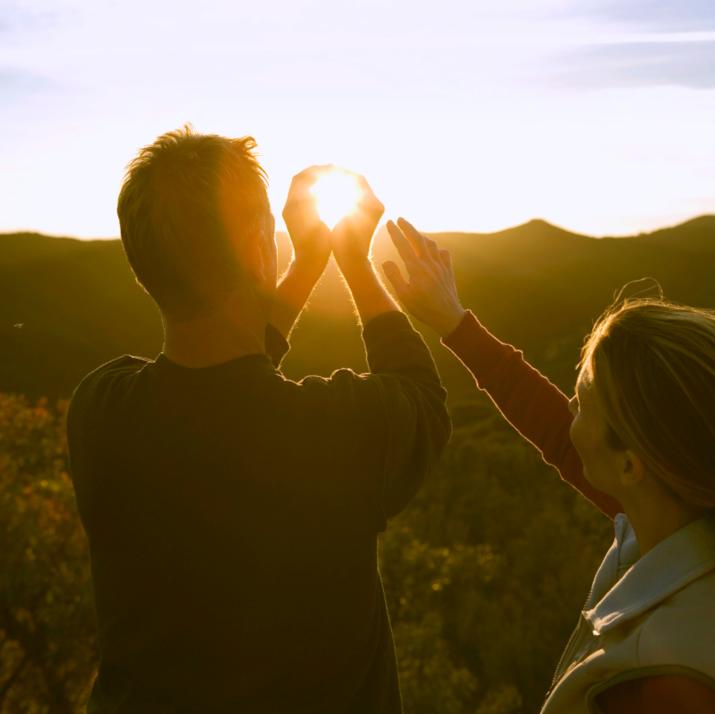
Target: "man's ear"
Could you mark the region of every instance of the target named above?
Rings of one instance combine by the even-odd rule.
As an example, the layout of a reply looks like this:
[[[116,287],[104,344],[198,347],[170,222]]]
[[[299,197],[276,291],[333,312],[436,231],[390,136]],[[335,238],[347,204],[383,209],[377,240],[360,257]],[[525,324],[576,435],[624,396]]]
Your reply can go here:
[[[260,237],[260,244],[262,255],[261,263],[262,265],[262,275],[265,285],[271,290],[275,289],[277,277],[277,250],[275,234],[275,218],[270,210],[265,219],[262,235]]]
[[[267,272],[267,268],[265,254],[259,239],[255,239],[247,241],[242,252],[242,263],[249,276],[254,279],[256,283],[261,284],[266,280]]]
[[[254,224],[253,229],[239,244],[240,262],[248,276],[254,278],[256,282],[261,283],[265,281],[267,277],[269,267],[267,263],[267,256],[265,248],[266,236],[265,238],[266,227],[265,222]]]
[[[631,450],[624,450],[621,460],[621,482],[624,487],[632,487],[641,483],[645,477],[646,473],[645,467],[641,458]]]
[[[257,285],[273,290],[276,282],[276,254],[275,221],[273,214],[269,213],[266,217],[256,228],[253,239],[245,244],[244,264],[249,272],[256,281]]]
[[[272,212],[269,212],[266,219],[266,230],[265,235],[266,239],[270,240],[274,238],[275,232],[275,218]]]

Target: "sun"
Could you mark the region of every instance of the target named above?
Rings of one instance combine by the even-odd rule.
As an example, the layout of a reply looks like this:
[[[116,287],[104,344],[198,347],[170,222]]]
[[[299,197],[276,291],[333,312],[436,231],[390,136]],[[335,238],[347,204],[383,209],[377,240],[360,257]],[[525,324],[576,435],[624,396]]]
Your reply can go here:
[[[345,170],[337,169],[331,169],[319,177],[311,189],[311,193],[315,197],[317,211],[322,221],[331,229],[345,216],[355,211],[361,196],[361,190],[355,177]]]

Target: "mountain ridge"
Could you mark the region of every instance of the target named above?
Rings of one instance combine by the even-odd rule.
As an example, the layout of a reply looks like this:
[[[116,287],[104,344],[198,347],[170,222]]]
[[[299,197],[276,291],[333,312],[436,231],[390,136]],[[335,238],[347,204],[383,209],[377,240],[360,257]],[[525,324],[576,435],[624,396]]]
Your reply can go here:
[[[581,342],[600,312],[611,303],[617,290],[632,280],[652,275],[662,284],[666,297],[679,302],[715,308],[715,216],[707,215],[649,233],[620,238],[582,236],[537,219],[494,233],[431,233],[452,255],[462,300],[495,335],[517,346],[562,389],[572,389],[573,371]],[[154,357],[162,349],[162,326],[157,308],[134,280],[119,240],[82,240],[24,232],[0,235],[0,392],[18,392],[34,396],[67,397],[82,376],[101,363],[125,353]],[[288,377],[299,378],[309,373],[328,374],[341,365],[364,371],[366,366],[353,306],[332,260],[295,330],[284,368]],[[432,331],[418,324],[432,350],[453,399],[474,399],[473,382],[460,365],[447,354]],[[383,228],[375,239],[374,254],[376,265],[397,256]],[[287,235],[277,234],[280,268],[286,265],[292,252]]]
[[[496,231],[442,231],[438,230],[424,232],[430,235],[496,237],[518,235],[525,232],[533,234],[559,235],[598,240],[609,239],[627,239],[669,235],[675,231],[688,231],[692,229],[700,230],[704,228],[715,231],[715,214],[702,214],[678,223],[649,231],[642,231],[637,233],[616,235],[612,234],[597,235],[573,231],[541,218],[536,217],[522,223],[500,229]],[[47,234],[35,231],[2,231],[0,235],[0,240],[7,238],[36,238],[60,241],[71,241],[84,244],[94,244],[118,241],[120,237],[92,238],[81,239],[72,236]],[[381,232],[387,230],[383,224],[379,229]],[[285,230],[277,232],[285,235]]]

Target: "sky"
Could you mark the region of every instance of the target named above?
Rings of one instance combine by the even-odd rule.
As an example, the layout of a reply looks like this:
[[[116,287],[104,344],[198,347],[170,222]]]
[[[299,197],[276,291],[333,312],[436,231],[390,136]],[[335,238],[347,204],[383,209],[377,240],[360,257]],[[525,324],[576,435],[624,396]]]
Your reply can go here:
[[[116,199],[126,165],[138,150],[162,133],[190,121],[199,132],[255,137],[269,178],[273,212],[279,217],[291,176],[312,163],[334,163],[364,174],[386,207],[386,217],[405,216],[422,230],[494,231],[537,218],[589,235],[626,235],[674,224],[715,209],[715,1],[703,0],[293,0],[170,2],[162,0],[0,0],[0,231],[28,230],[87,238],[117,236]]]

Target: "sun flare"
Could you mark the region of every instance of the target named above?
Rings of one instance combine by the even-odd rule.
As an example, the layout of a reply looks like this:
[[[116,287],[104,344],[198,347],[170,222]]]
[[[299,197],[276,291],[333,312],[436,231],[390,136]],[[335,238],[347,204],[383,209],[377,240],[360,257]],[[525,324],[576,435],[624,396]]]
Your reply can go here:
[[[348,215],[356,210],[361,194],[361,190],[354,176],[347,172],[339,169],[333,169],[321,176],[312,187],[311,192],[315,199],[318,213],[322,221],[332,229],[344,216]]]

